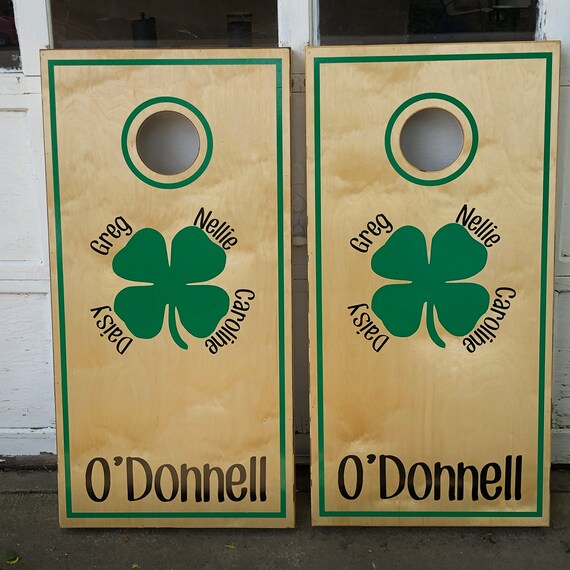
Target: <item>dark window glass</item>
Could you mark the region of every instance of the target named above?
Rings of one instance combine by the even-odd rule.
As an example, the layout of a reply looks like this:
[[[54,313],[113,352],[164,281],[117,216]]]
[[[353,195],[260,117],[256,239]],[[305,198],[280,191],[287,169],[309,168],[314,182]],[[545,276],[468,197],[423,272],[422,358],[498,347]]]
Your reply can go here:
[[[222,47],[277,46],[277,0],[194,0],[190,1],[158,0],[51,0],[52,28],[55,48],[160,47]]]
[[[319,0],[319,32],[321,45],[342,44],[394,43],[409,43],[477,41],[528,40],[534,38],[537,13],[537,0]]]
[[[0,0],[0,68],[17,69],[21,68],[19,45],[15,22],[13,4],[11,0]]]

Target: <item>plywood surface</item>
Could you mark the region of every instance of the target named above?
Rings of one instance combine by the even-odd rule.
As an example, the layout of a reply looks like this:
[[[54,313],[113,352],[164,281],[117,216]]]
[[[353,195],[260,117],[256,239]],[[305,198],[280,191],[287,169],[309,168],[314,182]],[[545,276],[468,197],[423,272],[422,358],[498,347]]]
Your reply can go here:
[[[292,526],[293,504],[291,373],[289,130],[289,55],[287,50],[112,51],[51,51],[42,53],[45,127],[48,183],[60,489],[60,521],[65,526]],[[145,166],[136,152],[136,131],[149,114],[167,110],[185,114],[195,125],[201,140],[197,161],[186,172],[171,176],[159,175]]]
[[[545,525],[549,517],[550,409],[552,334],[555,162],[558,98],[559,45],[555,43],[309,48],[307,63],[307,99],[310,284],[311,394],[313,522],[326,525]],[[423,108],[444,107],[458,119],[466,140],[457,161],[439,172],[424,172],[409,165],[399,148],[399,133],[407,118]]]

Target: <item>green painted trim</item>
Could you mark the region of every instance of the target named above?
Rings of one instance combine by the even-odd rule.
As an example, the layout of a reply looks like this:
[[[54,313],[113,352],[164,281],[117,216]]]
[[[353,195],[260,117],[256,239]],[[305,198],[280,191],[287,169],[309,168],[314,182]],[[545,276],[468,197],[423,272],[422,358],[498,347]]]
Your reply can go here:
[[[175,66],[180,65],[184,66],[193,65],[197,66],[218,65],[222,66],[241,65],[275,65],[282,60],[278,58],[228,58],[222,59],[218,58],[196,59],[152,59],[74,59],[50,60],[50,62],[60,66],[137,66],[141,65],[148,66],[156,65],[159,66]]]
[[[66,517],[70,519],[78,518],[83,519],[157,518],[164,519],[194,518],[273,519],[287,517],[286,447],[287,435],[285,416],[286,404],[286,373],[284,303],[284,257],[285,245],[282,233],[284,220],[283,203],[284,177],[283,156],[283,143],[282,60],[278,58],[230,58],[224,59],[190,60],[48,60],[48,77],[50,120],[51,124],[52,164],[54,192],[54,208],[56,243],[56,263],[58,279],[57,298],[58,302],[61,373],[61,389],[63,426],[63,454],[65,481],[65,503]],[[60,66],[90,66],[110,65],[276,65],[276,117],[277,179],[276,183],[278,219],[278,276],[279,350],[280,470],[281,481],[280,490],[280,511],[218,512],[167,512],[107,512],[74,512],[72,503],[67,370],[63,248],[61,216],[59,167],[57,137],[55,67]]]
[[[539,52],[534,53],[484,54],[455,54],[424,56],[390,56],[324,57],[314,59],[314,108],[315,180],[315,258],[316,276],[315,281],[316,293],[315,312],[317,337],[316,341],[317,361],[317,376],[316,380],[319,482],[319,516],[324,517],[352,517],[429,518],[433,517],[448,518],[539,518],[543,517],[544,449],[546,335],[546,318],[548,274],[548,238],[549,204],[552,86],[552,52]],[[320,66],[326,64],[437,61],[454,61],[497,60],[509,60],[520,59],[544,59],[546,63],[545,126],[543,185],[541,264],[540,329],[539,353],[538,406],[537,510],[527,512],[479,511],[450,512],[442,511],[330,511],[326,508],[324,486],[325,475],[324,442],[324,414],[323,391],[324,383],[322,335],[322,288],[321,203],[320,84]]]
[[[105,519],[109,518],[113,519],[129,518],[138,519],[145,518],[168,519],[193,519],[197,518],[210,519],[238,518],[243,519],[252,518],[250,519],[260,518],[275,519],[284,517],[281,511],[273,512],[269,511],[265,513],[261,512],[246,512],[236,513],[227,511],[219,512],[211,512],[109,512],[77,512],[70,514],[68,518],[77,519]]]
[[[279,331],[279,390],[280,412],[280,468],[281,488],[280,492],[281,508],[281,515],[285,517],[286,507],[286,469],[287,465],[286,450],[286,409],[285,405],[286,397],[285,326],[285,316],[284,305],[285,301],[284,284],[284,252],[283,226],[284,222],[283,215],[284,210],[283,205],[283,123],[282,108],[283,104],[282,63],[280,59],[276,64],[276,98],[277,168],[277,182],[278,186],[277,203],[278,243],[278,277]]]
[[[412,518],[416,517],[427,518],[494,518],[500,517],[513,518],[534,518],[541,515],[539,513],[530,511],[521,512],[521,511],[509,513],[477,511],[383,511],[327,511],[321,516],[326,517],[366,517],[407,518]]]
[[[388,122],[385,134],[385,147],[387,156],[392,166],[400,176],[413,183],[424,186],[435,186],[445,184],[454,180],[464,173],[471,164],[477,152],[479,138],[477,124],[472,114],[465,104],[453,97],[446,94],[433,92],[417,95],[407,100],[396,109],[390,118]],[[426,179],[417,177],[410,174],[397,162],[392,149],[391,138],[394,125],[396,121],[403,111],[418,101],[431,100],[442,100],[450,103],[457,107],[466,117],[471,128],[472,136],[472,142],[470,151],[465,161],[453,172],[447,176],[437,179]]]
[[[121,137],[121,147],[124,159],[128,166],[135,176],[145,183],[157,188],[164,189],[176,189],[189,185],[200,177],[209,165],[213,151],[213,137],[211,128],[207,120],[198,108],[186,101],[177,97],[165,96],[150,99],[140,104],[131,112],[124,125]],[[193,174],[186,178],[177,182],[167,183],[154,180],[141,172],[135,165],[131,158],[128,148],[128,137],[131,125],[137,116],[147,108],[162,103],[169,103],[182,106],[192,112],[198,119],[204,128],[206,136],[206,152],[201,164]]]
[[[315,251],[316,274],[315,283],[317,294],[315,310],[316,314],[317,384],[317,397],[318,411],[317,424],[319,455],[318,460],[320,477],[318,482],[319,504],[319,515],[324,516],[325,507],[324,460],[324,416],[323,393],[323,347],[322,324],[322,252],[320,236],[322,232],[321,219],[321,166],[320,123],[320,66],[316,64],[314,70],[314,133],[315,155],[315,234],[316,238]]]
[[[69,413],[67,393],[68,389],[67,380],[66,331],[64,297],[63,246],[61,219],[60,192],[59,183],[59,165],[57,133],[54,66],[51,60],[48,64],[48,80],[50,99],[51,140],[52,152],[52,164],[54,192],[55,235],[56,243],[56,263],[58,279],[58,287],[57,291],[58,299],[59,332],[60,340],[61,376],[63,428],[63,444],[65,483],[66,513],[68,517],[72,513],[71,470],[69,459],[70,448],[69,433]]]
[[[545,100],[546,100],[545,113],[544,148],[543,183],[542,226],[541,261],[541,287],[540,310],[539,385],[538,427],[539,449],[537,464],[537,510],[542,514],[543,506],[543,485],[544,455],[543,448],[545,436],[544,432],[545,412],[545,371],[546,361],[547,293],[549,268],[548,259],[548,249],[549,231],[548,233],[550,164],[551,136],[551,129],[552,113],[551,109],[552,91],[552,53],[547,53],[546,58],[546,76],[550,79],[546,81]]]
[[[526,59],[544,59],[550,52],[509,53],[504,54],[500,53],[480,54],[447,54],[425,55],[405,55],[383,56],[338,56],[321,57],[315,58],[315,64],[340,63],[371,63],[404,62],[439,61],[464,61]]]

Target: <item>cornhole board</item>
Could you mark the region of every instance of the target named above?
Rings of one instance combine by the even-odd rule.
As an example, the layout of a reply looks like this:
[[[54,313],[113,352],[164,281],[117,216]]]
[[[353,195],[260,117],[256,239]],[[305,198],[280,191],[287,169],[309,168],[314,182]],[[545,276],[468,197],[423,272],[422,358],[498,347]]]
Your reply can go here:
[[[559,43],[509,43],[501,44],[309,48],[307,54],[307,106],[310,245],[310,323],[313,522],[320,525],[547,525],[549,516],[550,410],[552,333],[555,161],[559,74]],[[457,160],[441,171],[425,172],[410,165],[400,147],[400,132],[409,117],[427,107],[446,109],[459,121],[464,141]]]
[[[287,527],[294,525],[292,423],[290,270],[290,236],[289,51],[284,49],[187,51],[179,50],[43,51],[42,68],[48,182],[58,441],[60,521],[63,526]],[[178,174],[159,174],[146,166],[136,148],[139,129],[153,114],[168,111],[186,116],[196,127],[200,146],[194,164]]]

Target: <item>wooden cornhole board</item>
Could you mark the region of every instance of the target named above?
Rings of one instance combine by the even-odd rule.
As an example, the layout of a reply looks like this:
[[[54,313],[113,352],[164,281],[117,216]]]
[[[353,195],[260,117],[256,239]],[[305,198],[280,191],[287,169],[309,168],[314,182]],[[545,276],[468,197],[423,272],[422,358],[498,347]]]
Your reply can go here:
[[[559,49],[557,42],[494,44],[317,48],[308,49],[307,72],[310,221],[310,300],[313,521],[321,525],[547,525],[549,513],[550,403],[552,332],[555,158],[557,124]],[[446,108],[460,123],[465,141],[457,160],[444,170],[427,173],[411,166],[400,151],[399,134],[407,118],[424,108]]]
[[[214,526],[285,527],[294,525],[291,377],[289,114],[289,50],[261,50],[45,51],[42,55],[48,185],[57,408],[60,517],[63,526]],[[137,130],[151,115],[167,111],[185,115],[196,127],[200,146],[194,163],[179,174],[158,174],[145,165],[137,150]]]

